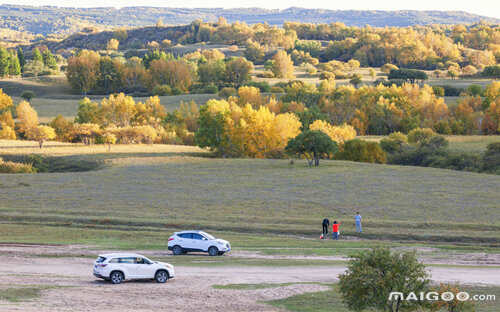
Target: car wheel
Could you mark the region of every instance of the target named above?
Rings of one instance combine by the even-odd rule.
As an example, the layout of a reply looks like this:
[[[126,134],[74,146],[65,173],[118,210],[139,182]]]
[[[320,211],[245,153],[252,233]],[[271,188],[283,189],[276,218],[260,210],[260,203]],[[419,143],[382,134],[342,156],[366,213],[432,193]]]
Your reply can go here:
[[[217,256],[218,254],[218,249],[215,247],[213,246],[209,248],[208,251],[209,255],[212,256]]]
[[[177,245],[173,247],[173,254],[176,255],[181,255],[183,253],[183,249],[179,246]]]
[[[111,273],[110,278],[111,282],[114,284],[119,284],[124,280],[124,276],[122,272],[116,271],[115,271]]]
[[[167,271],[163,270],[159,270],[161,271],[156,272],[155,277],[156,282],[159,283],[163,283],[167,282],[168,278],[168,274]]]

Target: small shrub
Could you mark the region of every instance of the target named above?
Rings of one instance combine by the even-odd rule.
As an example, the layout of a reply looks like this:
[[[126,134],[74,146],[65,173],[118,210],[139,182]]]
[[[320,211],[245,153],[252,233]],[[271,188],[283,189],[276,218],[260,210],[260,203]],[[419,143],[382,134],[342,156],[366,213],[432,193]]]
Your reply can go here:
[[[411,130],[408,135],[408,142],[411,143],[418,143],[424,140],[430,139],[432,137],[436,135],[436,134],[432,129],[428,128],[417,128],[412,130]]]
[[[262,78],[274,78],[274,74],[270,71],[265,71],[262,73],[257,74],[257,77]]]
[[[359,162],[378,163],[386,163],[387,159],[387,155],[377,142],[371,142],[365,141],[358,139],[354,139],[345,142],[342,150],[335,155],[335,159],[347,160]]]
[[[158,85],[154,87],[152,91],[153,95],[160,96],[165,96],[170,95],[172,94],[172,90],[170,86],[168,85]]]
[[[255,87],[260,89],[260,92],[264,93],[265,92],[270,92],[271,87],[268,82],[262,81],[264,82],[260,82],[252,81],[251,82],[245,83],[244,86],[250,86]]]
[[[27,101],[30,102],[32,98],[36,97],[35,96],[35,93],[33,91],[29,91],[29,90],[27,91],[23,91],[21,95],[21,99],[22,98]]]
[[[222,88],[219,92],[219,96],[226,99],[232,96],[236,95],[237,91],[235,88],[231,87],[224,87],[226,88]]]
[[[384,138],[380,141],[380,145],[383,150],[387,153],[389,153],[400,152],[404,144],[407,144],[408,140],[406,135],[400,132],[393,132],[395,133],[391,133],[388,137]]]
[[[32,164],[26,163],[21,163],[9,161],[4,161],[1,157],[0,160],[0,173],[34,173],[37,171],[33,168]]]
[[[284,89],[278,86],[273,86],[272,88],[271,86],[270,92],[273,93],[283,93],[285,92]]]
[[[320,73],[319,78],[321,80],[328,80],[332,79],[334,80],[336,78],[335,74],[331,72],[324,71]]]

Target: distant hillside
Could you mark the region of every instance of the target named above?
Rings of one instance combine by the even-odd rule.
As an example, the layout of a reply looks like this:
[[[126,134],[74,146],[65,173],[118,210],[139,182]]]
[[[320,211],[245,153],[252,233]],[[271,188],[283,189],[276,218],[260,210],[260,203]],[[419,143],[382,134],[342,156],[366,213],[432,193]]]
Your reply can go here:
[[[342,22],[349,26],[359,26],[370,25],[379,27],[390,26],[398,26],[402,27],[415,25],[473,23],[481,21],[498,24],[500,19],[486,17],[459,11],[351,11],[293,8],[282,10],[272,10],[256,8],[225,9],[219,8],[194,9],[180,8],[127,7],[119,9],[111,8],[65,8],[49,6],[40,7],[11,5],[0,5],[0,28],[22,31],[45,35],[54,33],[67,34],[77,31],[88,25],[92,25],[105,28],[120,26],[140,26],[153,25],[160,19],[166,24],[174,25],[187,24],[196,19],[201,19],[205,21],[215,21],[219,17],[225,17],[229,22],[240,21],[248,23],[255,23],[266,22],[273,25],[279,25],[286,21],[321,23]]]

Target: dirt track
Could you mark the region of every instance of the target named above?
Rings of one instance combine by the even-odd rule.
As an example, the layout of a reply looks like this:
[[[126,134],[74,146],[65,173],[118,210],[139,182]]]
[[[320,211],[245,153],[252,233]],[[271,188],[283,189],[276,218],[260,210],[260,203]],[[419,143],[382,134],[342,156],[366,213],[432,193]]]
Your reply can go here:
[[[179,311],[196,311],[201,309],[213,311],[277,311],[277,309],[260,302],[268,300],[282,298],[305,292],[318,291],[328,288],[315,284],[300,284],[283,287],[254,290],[237,290],[215,289],[211,286],[217,284],[243,283],[325,282],[335,282],[337,275],[346,269],[342,266],[266,267],[238,266],[206,267],[188,267],[176,266],[176,278],[165,284],[158,284],[151,282],[129,282],[119,285],[114,285],[95,279],[91,274],[93,259],[83,258],[59,258],[31,257],[23,253],[12,252],[13,247],[0,247],[0,283],[2,287],[28,285],[64,286],[63,287],[45,290],[41,298],[34,301],[19,303],[0,302],[0,311],[156,311],[160,310]],[[480,268],[432,267],[430,271],[435,281],[454,281],[466,284],[481,284],[500,285],[500,268]],[[24,251],[35,249],[23,247]]]

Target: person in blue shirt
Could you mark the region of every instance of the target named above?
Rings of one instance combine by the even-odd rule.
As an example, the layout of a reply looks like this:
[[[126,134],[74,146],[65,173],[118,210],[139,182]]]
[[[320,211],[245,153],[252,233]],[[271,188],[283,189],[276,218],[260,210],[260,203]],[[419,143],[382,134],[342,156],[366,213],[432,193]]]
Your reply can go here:
[[[361,222],[362,218],[359,212],[357,212],[355,217],[356,231],[356,232],[361,233],[362,231],[362,226]]]

